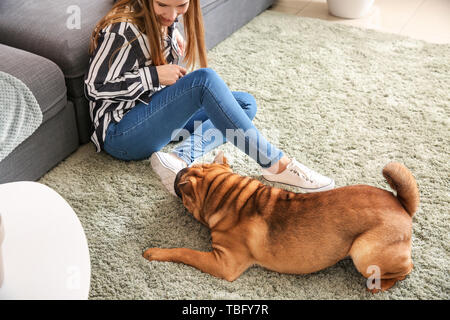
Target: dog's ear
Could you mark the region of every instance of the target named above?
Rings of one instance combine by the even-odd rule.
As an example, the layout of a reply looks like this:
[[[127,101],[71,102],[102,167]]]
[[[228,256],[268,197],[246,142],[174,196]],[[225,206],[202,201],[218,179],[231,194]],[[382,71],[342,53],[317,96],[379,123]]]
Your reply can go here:
[[[183,193],[181,194],[188,198],[192,201],[193,199],[194,193],[193,186],[193,182],[189,179],[186,181],[182,182],[178,184],[178,189]]]
[[[229,166],[226,157],[224,156],[224,152],[221,150],[220,150],[214,159],[213,163],[222,164],[228,166]]]

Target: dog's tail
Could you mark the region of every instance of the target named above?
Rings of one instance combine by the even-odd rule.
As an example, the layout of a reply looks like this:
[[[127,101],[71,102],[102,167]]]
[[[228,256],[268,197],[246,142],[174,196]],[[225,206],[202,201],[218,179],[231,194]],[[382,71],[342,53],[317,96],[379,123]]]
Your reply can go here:
[[[417,210],[419,203],[419,192],[415,178],[409,170],[403,164],[395,162],[389,162],[383,169],[382,173],[385,178],[391,187],[393,189],[397,191],[397,198],[408,213],[412,217]]]

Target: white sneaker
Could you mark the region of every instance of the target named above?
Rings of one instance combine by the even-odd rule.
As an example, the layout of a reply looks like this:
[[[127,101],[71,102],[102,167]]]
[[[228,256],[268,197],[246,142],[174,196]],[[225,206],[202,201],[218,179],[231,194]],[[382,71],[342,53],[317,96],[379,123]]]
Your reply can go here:
[[[172,194],[176,196],[174,189],[174,184],[176,176],[179,171],[187,166],[185,162],[173,156],[168,153],[160,152],[155,152],[151,155],[150,159],[153,170],[157,173],[161,181],[168,191]]]
[[[276,182],[286,184],[300,188],[304,192],[316,192],[329,190],[333,189],[335,184],[333,179],[323,176],[312,170],[303,165],[294,159],[293,158],[288,165],[285,170],[278,174],[271,173],[265,169],[262,169],[263,177],[267,180],[271,182]]]

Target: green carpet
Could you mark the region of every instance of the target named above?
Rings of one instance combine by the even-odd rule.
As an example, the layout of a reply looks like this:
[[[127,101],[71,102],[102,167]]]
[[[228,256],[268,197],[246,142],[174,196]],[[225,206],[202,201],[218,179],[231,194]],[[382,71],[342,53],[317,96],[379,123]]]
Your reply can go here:
[[[189,266],[172,263],[149,262],[140,256],[147,247],[186,247],[201,250],[210,250],[210,231],[187,214],[180,201],[166,192],[152,170],[149,161],[121,162],[104,153],[96,154],[92,144],[85,145],[40,180],[60,193],[73,207],[81,221],[88,239],[92,265],[90,299],[450,299],[449,251],[450,149],[449,119],[450,107],[450,46],[431,44],[404,37],[273,12],[266,11],[209,52],[210,66],[220,74],[233,90],[249,91],[258,101],[258,111],[254,123],[266,136],[289,155],[321,173],[333,177],[338,187],[355,184],[368,184],[388,189],[381,173],[383,166],[391,160],[402,162],[414,173],[420,189],[421,203],[413,222],[412,254],[415,268],[411,274],[388,292],[373,295],[365,291],[365,280],[355,269],[351,260],[344,260],[329,268],[309,275],[286,275],[253,266],[233,283],[215,278]],[[223,150],[237,173],[259,177],[258,164],[228,143],[218,148]],[[198,160],[211,161],[214,151]],[[170,150],[176,144],[171,144],[162,150]]]

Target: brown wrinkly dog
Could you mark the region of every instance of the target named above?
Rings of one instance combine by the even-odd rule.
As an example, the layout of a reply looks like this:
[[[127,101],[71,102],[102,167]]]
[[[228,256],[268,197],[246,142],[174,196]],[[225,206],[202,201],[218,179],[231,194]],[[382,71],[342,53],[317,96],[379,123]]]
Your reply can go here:
[[[187,209],[196,219],[211,229],[212,252],[201,252],[185,248],[164,249],[152,248],[145,251],[144,256],[147,260],[168,261],[187,264],[219,278],[234,281],[249,267],[256,264],[280,273],[303,274],[315,272],[328,267],[349,256],[360,273],[366,278],[372,279],[375,270],[379,270],[378,287],[368,286],[371,292],[388,289],[412,271],[411,248],[412,218],[419,204],[419,193],[415,179],[407,168],[400,163],[390,162],[383,170],[383,175],[397,194],[366,185],[347,186],[324,192],[304,194],[291,192],[268,186],[255,179],[233,173],[221,152],[211,164],[194,165],[179,172],[175,181],[175,189]]]

